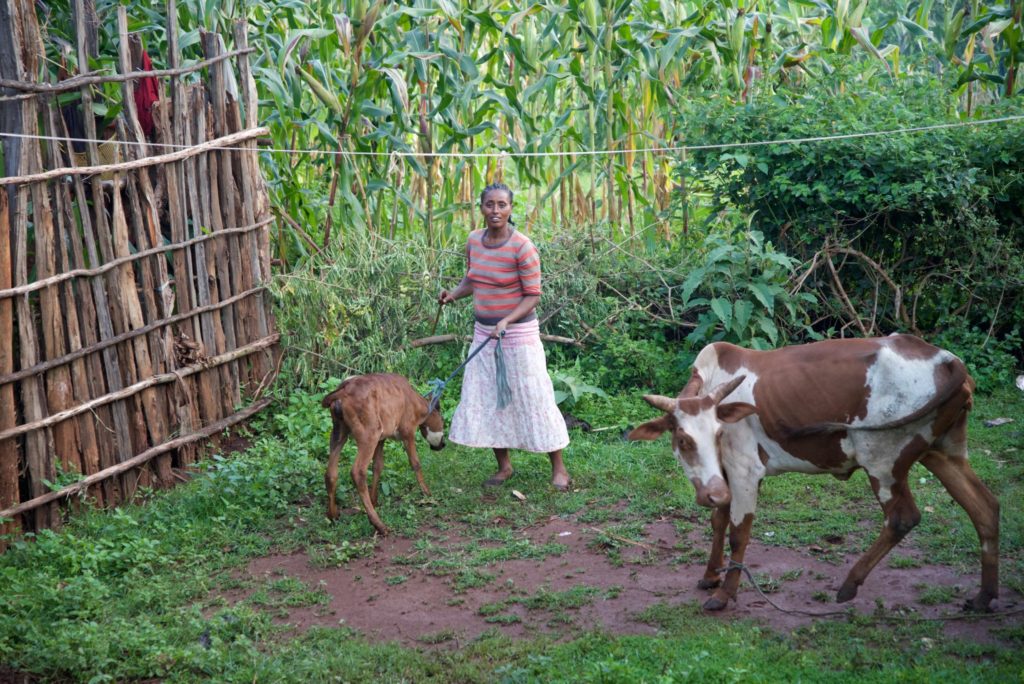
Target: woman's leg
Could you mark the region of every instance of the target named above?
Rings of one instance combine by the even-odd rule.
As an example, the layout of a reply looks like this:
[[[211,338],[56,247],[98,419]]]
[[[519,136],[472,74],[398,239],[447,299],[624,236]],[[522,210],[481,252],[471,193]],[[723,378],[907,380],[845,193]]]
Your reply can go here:
[[[485,482],[485,485],[492,486],[497,486],[503,484],[513,473],[509,451],[507,448],[495,448],[493,449],[497,462],[497,472]]]
[[[562,450],[560,449],[549,453],[552,470],[552,484],[556,489],[563,490],[568,488],[570,481],[570,477],[565,467],[562,456]]]

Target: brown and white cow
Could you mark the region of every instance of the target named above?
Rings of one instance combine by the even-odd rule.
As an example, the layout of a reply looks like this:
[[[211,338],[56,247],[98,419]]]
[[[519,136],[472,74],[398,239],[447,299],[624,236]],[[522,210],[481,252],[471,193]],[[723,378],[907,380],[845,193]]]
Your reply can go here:
[[[369,374],[349,378],[323,399],[322,405],[331,411],[333,426],[330,442],[330,451],[325,477],[329,518],[336,521],[339,516],[335,498],[340,453],[350,435],[356,439],[357,451],[351,470],[351,477],[371,524],[384,536],[389,532],[376,513],[378,487],[382,470],[384,440],[391,438],[403,442],[411,466],[424,496],[430,494],[423,477],[415,443],[415,435],[418,430],[433,451],[445,447],[443,418],[438,407],[431,407],[427,398],[418,394],[405,377],[395,374]],[[367,487],[367,472],[372,459],[373,466],[372,486]]]
[[[909,334],[882,338],[834,340],[756,352],[723,342],[707,345],[695,359],[690,380],[677,398],[648,395],[643,398],[666,415],[631,430],[629,439],[650,440],[670,431],[675,455],[695,488],[697,503],[712,508],[713,541],[709,564],[699,587],[716,589],[703,607],[718,611],[735,597],[755,511],[760,481],[766,476],[788,472],[827,473],[846,480],[856,468],[864,468],[885,516],[881,535],[851,569],[837,595],[837,602],[850,601],[875,565],[921,520],[908,485],[908,471],[918,461],[933,473],[972,520],[981,543],[981,589],[964,607],[986,611],[998,592],[999,503],[967,463],[966,418],[972,406],[974,383],[960,359]],[[723,583],[719,575],[725,566],[724,541],[727,526],[732,557]]]

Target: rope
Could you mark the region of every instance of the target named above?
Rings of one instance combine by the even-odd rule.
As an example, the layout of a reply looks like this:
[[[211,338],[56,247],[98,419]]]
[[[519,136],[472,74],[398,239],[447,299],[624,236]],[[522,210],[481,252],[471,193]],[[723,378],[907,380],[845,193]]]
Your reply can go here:
[[[719,149],[729,149],[773,145],[814,143],[912,133],[943,129],[1022,121],[1024,114],[1003,117],[876,131],[831,135],[744,142],[623,149],[528,152],[524,151],[478,152],[430,152],[431,157],[486,158],[600,156],[630,153],[634,154],[678,152]],[[264,147],[257,150],[263,152],[290,154],[390,157],[421,157],[427,153],[396,151],[349,151]],[[72,142],[106,143],[110,140],[0,132],[0,137]],[[188,149],[192,146],[133,141],[115,141],[119,144],[130,145],[143,145],[152,148]],[[214,146],[207,150],[253,152],[252,147]]]
[[[497,341],[495,352],[495,361],[497,401],[496,408],[499,410],[503,409],[511,402],[512,394],[507,379],[506,366],[501,346],[501,337]],[[505,334],[503,330],[502,336]]]
[[[815,612],[782,608],[770,599],[760,587],[745,564],[730,559],[728,566],[717,571],[720,574],[736,568],[745,574],[748,580],[764,600],[777,610],[783,613],[811,617],[828,617],[845,616],[850,617],[856,614],[853,608],[843,610]],[[872,615],[872,619],[883,621],[906,622],[936,622],[958,620],[999,619],[1017,614],[1024,613],[1024,607],[1012,610],[997,612],[968,614],[964,613],[959,615],[932,617]]]
[[[441,394],[449,382],[490,342],[492,338],[487,338],[471,352],[467,358],[450,374],[446,380],[432,379],[428,384],[432,387],[429,393],[423,396],[429,400],[428,413],[433,412],[438,406]],[[504,408],[507,404],[511,397],[506,375],[506,370],[499,337],[497,343],[495,352],[496,382],[498,389],[498,409]],[[505,336],[505,331],[501,331],[501,337]]]

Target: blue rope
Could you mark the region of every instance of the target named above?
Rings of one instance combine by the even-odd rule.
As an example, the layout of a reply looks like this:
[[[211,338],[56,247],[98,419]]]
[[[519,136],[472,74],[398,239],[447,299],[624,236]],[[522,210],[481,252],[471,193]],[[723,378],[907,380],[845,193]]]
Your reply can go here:
[[[437,408],[442,393],[446,386],[492,339],[488,338],[481,343],[444,381],[437,379],[430,380],[428,384],[431,388],[430,392],[425,397],[429,400],[428,414]],[[506,370],[499,337],[495,351],[496,381],[498,389],[498,399],[497,408],[502,409],[511,401],[511,391],[507,381]],[[505,331],[501,331],[501,337],[505,336]]]

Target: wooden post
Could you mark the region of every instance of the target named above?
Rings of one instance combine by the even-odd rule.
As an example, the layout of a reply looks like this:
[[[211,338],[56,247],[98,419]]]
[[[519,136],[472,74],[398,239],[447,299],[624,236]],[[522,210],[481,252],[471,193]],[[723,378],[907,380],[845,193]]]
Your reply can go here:
[[[91,264],[101,263],[101,250],[105,261],[110,259],[110,250],[105,236],[109,235],[105,208],[106,200],[102,182],[99,176],[93,176],[90,181],[90,190],[93,213],[88,210],[89,203],[81,177],[75,176],[76,197],[79,207],[86,250]],[[128,410],[129,402],[117,402],[110,407],[115,442],[112,449],[101,449],[101,467],[106,468],[132,456],[131,421]],[[106,340],[115,336],[110,304],[103,278],[91,278],[90,284],[96,308],[99,339]],[[116,348],[106,348],[103,353],[104,378],[109,391],[115,391],[125,386],[121,362]],[[84,0],[76,0],[76,29],[78,61],[82,77],[88,74],[89,54],[86,35]],[[87,160],[91,166],[99,163],[98,133],[93,116],[84,116]],[[123,477],[104,481],[102,487],[106,503],[113,506],[124,497],[126,483]],[[92,112],[93,102],[90,86],[81,88],[82,112]],[[98,414],[102,420],[105,414]],[[93,379],[102,382],[100,378]]]
[[[222,416],[231,414],[233,405],[222,401],[223,388],[218,388],[220,370],[203,372],[198,377],[200,406],[203,410],[203,423],[219,420]],[[192,238],[211,228],[210,224],[204,222],[199,188],[207,184],[205,179],[197,177],[197,157],[191,157],[182,164],[187,189],[185,207],[191,216]],[[192,249],[196,288],[195,306],[202,307],[211,304],[211,273],[216,271],[219,265],[213,263],[213,271],[209,271],[210,265],[206,251],[212,246],[208,243],[198,243]],[[219,352],[212,314],[200,314],[200,337],[196,339],[201,345],[207,356],[214,356]],[[205,99],[202,95],[202,88],[197,86],[186,89],[186,96],[191,101],[190,110],[194,112],[205,109]],[[196,115],[183,130],[184,144],[191,145],[199,140],[193,137]]]
[[[245,225],[250,225],[269,215],[269,206],[258,165],[255,139],[242,144],[247,151],[239,152],[240,183],[242,192],[242,217]],[[243,289],[248,289],[269,279],[269,260],[264,257],[269,246],[260,239],[268,233],[265,229],[258,232],[246,234],[242,242],[243,250],[248,261],[249,278],[243,282]],[[258,104],[246,54],[239,55],[240,88],[243,102],[236,101],[232,109],[235,117],[239,117],[239,105],[245,105],[245,120],[238,118],[236,124],[239,129],[254,127],[256,123],[256,111]],[[270,334],[270,315],[263,299],[252,301],[256,336],[261,339]],[[276,366],[273,353],[269,348],[265,354],[253,356],[253,367],[259,383],[263,383]],[[237,48],[247,48],[246,22],[240,21],[234,24],[234,34]],[[372,223],[368,228],[373,235]]]
[[[217,177],[211,177],[211,184],[216,183],[221,199],[222,220],[225,226],[248,225],[235,179],[233,153],[228,150],[211,155],[217,160]],[[213,113],[211,121],[215,135],[221,136],[231,132],[231,120],[228,115],[226,66],[222,61],[211,67],[207,90]],[[251,265],[248,255],[243,254],[246,242],[233,235],[227,238],[227,263],[220,266],[230,269],[230,295],[249,289],[247,284],[252,282]],[[259,338],[256,313],[252,301],[245,301],[236,306],[236,336],[239,344],[245,344]],[[212,33],[203,33],[200,38],[206,58],[213,58],[221,53],[220,36]],[[239,367],[240,381],[253,388],[263,379],[255,370],[255,363]]]
[[[0,509],[5,509],[19,502],[19,462],[21,454],[20,442],[17,438],[0,441]],[[8,195],[7,189],[0,189],[0,290],[12,286],[12,273]],[[13,329],[13,306],[9,298],[0,299],[0,375],[10,374],[14,368]],[[18,424],[18,414],[13,383],[0,384],[0,405],[10,409],[0,411],[0,432],[12,428]],[[19,528],[16,521],[9,523],[0,523],[0,535],[17,532]],[[5,546],[0,541],[0,552]]]
[[[64,273],[72,266],[69,254],[70,234],[78,235],[69,186],[65,183],[58,183],[53,186],[54,227],[55,273]],[[67,353],[74,353],[82,348],[82,334],[79,314],[91,314],[90,320],[94,319],[95,313],[92,307],[92,299],[87,292],[81,297],[75,289],[73,281],[67,280],[50,289],[60,296],[63,311],[62,330],[66,328]],[[70,465],[86,476],[99,470],[99,449],[95,423],[92,417],[88,416],[75,421],[79,442],[79,453],[62,455],[66,466]],[[74,405],[84,402],[94,397],[92,382],[87,366],[87,360],[79,358],[70,363],[71,391]],[[56,107],[49,105],[47,109],[48,134],[52,137],[62,136],[63,128],[60,124],[60,113]],[[62,155],[63,145],[54,142],[47,146],[47,164],[52,167],[63,166]],[[55,357],[48,354],[48,358],[57,358],[65,355],[59,351]],[[68,158],[71,152],[68,148]]]
[[[229,269],[222,267],[228,254],[224,236],[210,241],[206,249],[207,272],[212,275],[209,286],[211,301],[218,302],[231,295]],[[219,207],[219,197],[216,183],[200,182],[198,189],[198,199],[202,225],[208,230],[219,234],[224,227]],[[212,317],[213,337],[217,354],[237,347],[235,312],[235,307],[226,307],[217,315]],[[241,404],[238,363],[230,363],[221,367],[220,400],[226,412]],[[199,144],[210,138],[212,131],[207,114],[208,108],[203,87],[196,87],[193,91],[193,110],[195,114],[195,128],[194,141]],[[213,155],[203,154],[198,157],[197,173],[200,179],[209,179],[215,177]]]
[[[171,227],[171,234],[173,242],[183,242],[186,238],[185,211],[185,183],[182,163],[170,164],[167,173],[168,217]],[[184,138],[181,124],[187,118],[187,103],[180,77],[172,76],[170,81],[171,99],[171,111],[163,107],[163,125],[165,129],[165,140],[175,145],[182,145]],[[190,252],[186,250],[175,250],[173,258],[177,307],[180,312],[192,311],[196,297],[190,275],[193,271]],[[179,434],[187,434],[196,430],[202,425],[198,403],[195,399],[195,381],[190,379],[175,386],[177,400],[178,430]],[[175,0],[167,0],[168,67],[177,68],[180,63],[180,51],[178,43],[177,9]],[[177,336],[185,335],[192,340],[198,339],[201,333],[199,320],[195,320],[189,325],[182,325]],[[193,446],[181,450],[180,457],[183,464],[191,464],[198,452]]]
[[[33,5],[13,0],[4,0],[0,24],[10,36],[0,36],[0,43],[11,42],[0,49],[0,76],[21,81],[34,81],[42,48]],[[9,197],[12,220],[11,232],[13,285],[28,284],[29,272],[27,256],[30,197],[35,198],[29,188],[23,185]],[[29,492],[33,497],[46,491],[45,479],[53,480],[55,473],[51,457],[54,452],[53,433],[49,430],[39,430],[26,436],[24,453]],[[38,309],[28,295],[15,300],[15,316],[17,323],[20,367],[34,366],[39,356],[38,332],[35,325]],[[45,393],[41,377],[31,377],[20,382],[22,414],[26,421],[36,421],[46,416]],[[7,111],[9,123],[14,122],[20,132],[30,135],[37,134],[38,107],[34,97],[19,101]],[[16,151],[16,158],[5,157],[8,163],[14,163],[15,175],[34,172],[39,162],[38,140],[22,140],[21,144],[5,146],[5,152]],[[34,526],[40,528],[57,526],[61,522],[53,505],[36,509]]]

